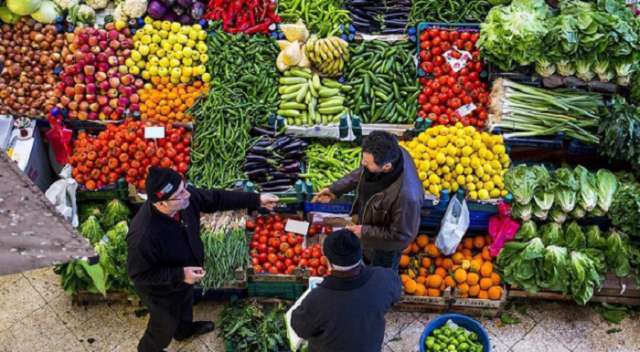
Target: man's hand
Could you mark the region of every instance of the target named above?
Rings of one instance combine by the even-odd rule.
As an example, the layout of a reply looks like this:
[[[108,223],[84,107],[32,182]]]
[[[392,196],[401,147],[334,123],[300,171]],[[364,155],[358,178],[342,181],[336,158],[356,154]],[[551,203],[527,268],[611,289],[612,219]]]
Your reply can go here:
[[[185,267],[183,268],[184,276],[184,282],[188,284],[193,285],[198,282],[201,281],[205,274],[205,272],[202,267]]]
[[[362,232],[362,225],[348,225],[347,224],[346,229],[352,232],[359,238],[361,238]]]
[[[324,188],[318,193],[313,197],[312,202],[328,203],[336,199],[336,195],[331,192],[329,188]]]
[[[261,207],[262,207],[270,211],[273,211],[279,200],[280,199],[276,196],[272,194],[268,193],[265,193],[260,195],[260,199]]]

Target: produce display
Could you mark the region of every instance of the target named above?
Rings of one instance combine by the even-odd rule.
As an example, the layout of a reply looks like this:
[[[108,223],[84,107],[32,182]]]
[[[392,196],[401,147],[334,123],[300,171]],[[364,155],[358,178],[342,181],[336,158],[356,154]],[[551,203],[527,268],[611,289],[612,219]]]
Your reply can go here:
[[[286,118],[288,125],[309,125],[337,123],[347,112],[344,106],[345,98],[343,94],[352,90],[351,86],[342,84],[332,79],[322,77],[308,69],[292,68],[284,73],[279,79],[280,106],[276,114]]]
[[[236,33],[240,32],[248,34],[261,33],[268,33],[270,26],[280,22],[280,18],[276,13],[277,6],[275,1],[267,0],[261,0],[257,1],[247,0],[240,1],[234,0],[215,0],[209,2],[204,18],[209,20],[222,21],[222,28],[227,32],[232,33]]]
[[[425,351],[429,352],[448,351],[459,351],[480,352],[484,351],[482,345],[479,341],[478,335],[474,332],[469,331],[462,327],[450,321],[448,321],[445,325],[433,331],[431,335],[427,336],[425,343]],[[453,349],[448,346],[453,346]]]
[[[62,62],[62,49],[64,45],[64,35],[56,33],[55,27],[51,25],[44,25],[28,19],[24,18],[12,25],[4,24],[0,27],[0,88],[0,115],[7,114],[15,114],[20,116],[39,117],[45,117],[58,100],[57,96],[52,92],[59,80],[54,73],[54,68]]]
[[[231,35],[218,31],[215,36],[208,36],[209,59],[206,70],[212,76],[211,89],[206,97],[199,99],[189,112],[196,124],[192,146],[191,165],[187,177],[196,185],[202,187],[225,187],[245,178],[242,169],[244,162],[244,152],[252,145],[252,139],[249,135],[249,131],[253,125],[265,125],[269,115],[276,112],[278,101],[277,71],[274,63],[279,50],[274,39],[262,36]]]
[[[416,165],[419,177],[422,181],[426,193],[438,197],[443,189],[455,192],[461,188],[468,192],[468,197],[473,200],[486,200],[506,196],[507,192],[503,176],[509,167],[510,161],[501,135],[494,135],[484,132],[479,132],[472,126],[464,127],[459,123],[454,126],[437,126],[428,129],[409,142],[401,141],[400,145],[406,149],[412,157]]]
[[[128,72],[148,80],[153,77],[170,77],[170,82],[174,84],[183,83],[188,83],[193,79],[200,79],[205,82],[210,81],[210,76],[206,71],[205,64],[209,61],[208,48],[206,42],[207,34],[198,23],[190,26],[168,21],[163,21],[146,18],[144,27],[136,32],[133,37],[134,49],[130,51],[130,56],[126,61]]]
[[[345,0],[346,7],[350,12],[350,16],[353,21],[352,24],[359,32],[377,34],[402,34],[407,26],[411,9],[411,1],[407,0],[386,0],[382,1],[368,0]]]
[[[167,21],[178,22],[184,25],[189,25],[200,20],[204,15],[207,8],[207,1],[193,0],[150,0],[148,4],[147,12],[154,20],[163,20]]]
[[[420,109],[419,116],[431,120],[433,124],[445,125],[460,122],[465,126],[470,125],[481,128],[485,126],[488,115],[487,111],[490,101],[486,83],[480,81],[480,76],[484,68],[476,43],[480,34],[471,31],[431,28],[427,28],[420,35],[420,67],[427,76],[419,78],[423,88],[418,98]]]
[[[302,170],[302,164],[300,160],[305,154],[307,143],[297,138],[284,135],[277,138],[271,138],[267,137],[263,138],[254,144],[247,152],[243,168],[249,180],[257,184],[259,189],[265,192],[283,192],[288,190],[297,181]]]
[[[343,177],[349,173],[354,171],[360,167],[361,155],[361,149],[358,147],[353,147],[346,144],[336,144],[329,146],[324,146],[320,144],[313,143],[306,149],[306,172],[298,177],[303,178],[312,183],[314,192],[317,192]]]
[[[544,78],[556,73],[562,76],[575,76],[584,81],[597,80],[605,82],[613,81],[622,86],[629,85],[632,74],[637,70],[633,53],[640,48],[640,39],[637,28],[637,17],[623,2],[609,1],[584,2],[580,1],[560,1],[559,11],[553,13],[544,0],[517,0],[508,5],[496,6],[491,10],[482,26],[481,38],[478,44],[489,61],[503,70],[512,70],[520,66],[535,64],[535,71]],[[516,27],[512,25],[517,21],[520,25]],[[519,20],[527,17],[526,21]]]
[[[253,230],[253,236],[250,244],[251,264],[256,273],[282,274],[291,275],[297,268],[308,269],[311,276],[325,276],[328,270],[327,263],[319,243],[308,247],[303,247],[304,236],[284,232],[287,220],[279,215],[257,217],[255,224],[247,223],[247,230]]]
[[[287,332],[284,315],[286,311],[284,306],[280,303],[275,307],[268,309],[256,300],[240,301],[225,307],[220,314],[220,318],[215,324],[221,327],[221,334],[225,341],[231,346],[241,351],[285,351],[288,347]]]
[[[508,2],[501,0],[490,0],[452,1],[430,0],[411,0],[410,24],[416,25],[420,22],[466,23],[473,23],[482,22],[493,5]]]
[[[62,53],[65,66],[61,75],[61,81],[56,88],[55,92],[60,100],[60,107],[69,110],[69,119],[88,120],[118,120],[139,110],[139,98],[137,91],[144,86],[144,82],[129,72],[125,64],[129,57],[134,46],[130,36],[130,29],[120,22],[118,24],[108,23],[103,30],[90,27],[77,28]]]
[[[400,275],[406,295],[440,297],[446,289],[454,290],[457,297],[496,300],[502,299],[503,295],[500,275],[494,272],[493,259],[489,252],[490,237],[481,235],[464,238],[454,254],[447,256],[443,256],[435,244],[435,240],[431,242],[427,235],[419,235],[414,242],[405,249],[400,259]]]
[[[340,25],[348,25],[351,21],[349,10],[344,9],[345,0],[282,0],[278,2],[278,13],[284,23],[296,23],[299,19],[303,19],[311,31],[323,37],[336,34],[340,31]]]
[[[628,105],[623,97],[617,96],[612,99],[610,108],[602,117],[598,126],[598,132],[600,139],[599,152],[603,155],[614,160],[618,160],[626,162],[631,165],[632,169],[636,171],[640,171],[640,138],[640,109],[634,105]]]
[[[192,118],[188,110],[200,96],[208,94],[209,90],[208,84],[200,81],[196,81],[191,84],[175,84],[171,83],[169,77],[161,77],[157,76],[151,79],[153,85],[150,87],[145,87],[139,91],[140,103],[141,120],[146,120],[162,122],[191,122]]]
[[[235,269],[245,269],[249,262],[247,255],[249,249],[244,227],[237,223],[232,223],[211,229],[207,228],[201,232],[201,237],[204,247],[205,259],[203,267],[206,273],[200,284],[204,290],[221,288],[235,281]]]
[[[539,164],[531,167],[521,164],[508,171],[504,177],[504,182],[508,191],[513,195],[515,201],[512,210],[513,217],[526,221],[534,218],[538,220],[545,220],[549,219],[561,224],[569,218],[579,219],[588,216],[603,216],[609,211],[618,188],[618,181],[613,173],[604,169],[592,172],[581,166],[577,166],[572,170],[568,168],[561,168],[551,171]]]
[[[532,87],[499,78],[494,83],[491,95],[491,117],[489,125],[491,130],[498,129],[511,132],[504,134],[504,138],[536,136],[548,136],[563,133],[567,136],[586,143],[598,144],[599,140],[597,129],[601,121],[600,110],[604,105],[602,96],[596,93],[580,92],[564,92]]]
[[[390,43],[379,40],[362,42],[356,47],[351,47],[351,60],[347,65],[345,78],[353,88],[347,102],[352,113],[358,116],[366,123],[384,122],[395,123],[412,123],[416,116],[417,108],[417,98],[420,90],[416,78],[416,69],[413,55],[415,48],[413,44],[409,42]]]
[[[637,215],[640,210],[640,185],[633,176],[621,180],[610,207],[608,216],[613,225],[636,240],[640,239],[640,219]]]
[[[73,167],[72,176],[77,182],[88,190],[95,190],[114,183],[123,176],[129,184],[133,184],[140,190],[144,190],[148,166],[159,166],[173,169],[183,175],[187,172],[190,160],[190,154],[191,133],[181,127],[175,128],[169,125],[164,126],[165,138],[156,140],[144,138],[146,124],[136,121],[128,121],[118,125],[109,124],[105,131],[100,132],[96,137],[80,131],[78,138],[74,141],[73,154],[70,159],[70,163]]]

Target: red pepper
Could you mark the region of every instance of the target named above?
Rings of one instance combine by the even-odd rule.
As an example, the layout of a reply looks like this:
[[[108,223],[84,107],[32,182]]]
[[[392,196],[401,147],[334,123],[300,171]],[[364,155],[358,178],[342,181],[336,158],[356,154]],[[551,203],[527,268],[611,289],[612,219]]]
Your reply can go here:
[[[246,29],[244,33],[250,34],[259,33],[264,33],[268,32],[269,27],[271,24],[271,22],[264,22],[262,23]]]

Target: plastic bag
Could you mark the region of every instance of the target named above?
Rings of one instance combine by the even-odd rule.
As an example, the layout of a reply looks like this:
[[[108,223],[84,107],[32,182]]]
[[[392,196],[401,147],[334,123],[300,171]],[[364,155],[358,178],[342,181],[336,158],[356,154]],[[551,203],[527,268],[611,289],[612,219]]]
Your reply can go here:
[[[76,193],[78,185],[76,181],[72,177],[72,167],[68,163],[62,170],[59,175],[61,179],[56,181],[49,187],[45,193],[46,198],[53,204],[58,212],[75,227],[79,226],[78,214],[77,213]]]
[[[53,150],[57,162],[62,165],[66,164],[72,153],[72,130],[63,127],[60,113],[54,110],[49,118],[49,122],[51,126],[50,130],[46,132],[46,138],[49,142]]]
[[[520,223],[511,218],[511,205],[503,202],[498,203],[498,214],[492,216],[489,220],[488,230],[492,240],[489,250],[491,256],[496,257],[506,242],[514,239],[520,227]]]
[[[468,229],[470,221],[469,211],[465,200],[460,201],[457,197],[453,197],[448,204],[447,209],[441,223],[441,227],[435,242],[438,249],[445,255],[450,255],[454,253],[462,238]]]

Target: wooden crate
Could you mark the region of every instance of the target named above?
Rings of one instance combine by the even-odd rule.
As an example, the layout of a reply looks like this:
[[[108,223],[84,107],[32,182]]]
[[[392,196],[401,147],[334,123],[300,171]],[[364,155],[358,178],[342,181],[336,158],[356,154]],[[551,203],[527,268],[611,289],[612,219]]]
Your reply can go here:
[[[502,295],[500,300],[495,300],[471,298],[462,298],[457,296],[456,292],[452,295],[451,302],[450,311],[478,317],[483,317],[491,318],[499,316],[505,308],[508,295],[507,287],[503,287]]]
[[[449,310],[451,297],[450,290],[445,290],[442,297],[412,296],[403,294],[398,302],[393,307],[394,310],[408,312],[435,313],[442,313]]]

